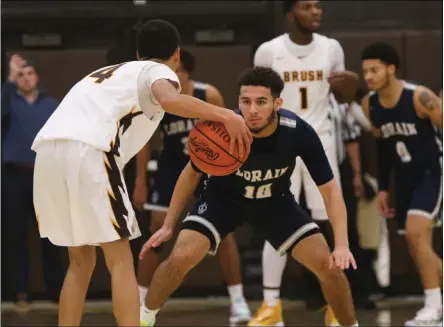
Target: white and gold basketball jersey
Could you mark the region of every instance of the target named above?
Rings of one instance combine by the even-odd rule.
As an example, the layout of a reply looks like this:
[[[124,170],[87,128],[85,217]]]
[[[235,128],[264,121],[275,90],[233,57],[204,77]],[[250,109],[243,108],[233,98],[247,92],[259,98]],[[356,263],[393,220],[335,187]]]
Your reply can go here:
[[[180,90],[180,85],[177,75],[166,65],[150,61],[132,61],[102,68],[90,74],[75,84],[37,135],[32,146],[33,151],[40,143],[48,140],[63,139],[79,141],[106,152],[113,151],[121,157],[121,162],[125,163],[141,149],[148,141],[156,129],[164,114],[163,110],[151,94],[151,86],[156,80],[163,79],[173,80]]]
[[[337,41],[318,34],[313,34],[313,41],[309,44],[304,46],[298,45],[291,41],[288,34],[284,34],[261,45],[255,55],[254,66],[268,66],[280,74],[285,83],[284,89],[281,95],[283,99],[283,107],[294,112],[307,122],[319,133],[328,131],[333,127],[328,118],[330,107],[328,99],[330,91],[330,86],[328,79],[331,72],[344,70],[344,55],[341,46]]]

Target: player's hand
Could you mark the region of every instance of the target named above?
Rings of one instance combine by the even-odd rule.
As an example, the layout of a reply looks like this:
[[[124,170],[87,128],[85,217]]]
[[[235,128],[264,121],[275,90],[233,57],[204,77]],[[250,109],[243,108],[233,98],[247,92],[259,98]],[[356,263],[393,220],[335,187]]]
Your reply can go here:
[[[232,154],[236,143],[239,151],[239,155],[242,159],[250,150],[251,144],[253,139],[252,135],[249,129],[246,125],[244,120],[242,116],[238,115],[234,112],[230,110],[230,113],[224,124],[230,137],[230,142],[229,153]]]
[[[8,80],[11,82],[15,82],[19,73],[22,68],[26,63],[26,62],[21,56],[17,54],[13,54],[10,59],[9,64],[9,73]]]
[[[364,193],[364,189],[362,181],[362,178],[360,174],[356,174],[353,179],[354,193],[357,198],[361,198],[362,197]]]
[[[378,203],[378,210],[381,216],[387,218],[393,218],[395,214],[395,210],[389,206],[389,196],[387,191],[380,191],[378,194],[377,205]]]
[[[143,209],[143,205],[144,205],[147,199],[148,194],[148,190],[146,181],[141,179],[137,178],[135,184],[132,201],[134,208],[140,211],[141,210]]]
[[[173,228],[169,227],[164,224],[159,230],[150,237],[148,241],[144,244],[140,253],[139,258],[141,260],[143,259],[147,251],[152,248],[155,248],[161,245],[161,244],[170,240],[173,234]]]
[[[353,255],[350,251],[348,247],[342,246],[344,247],[336,247],[330,257],[329,265],[329,269],[338,268],[342,270],[347,269],[349,269],[350,265],[352,266],[355,271],[357,269],[357,265]]]

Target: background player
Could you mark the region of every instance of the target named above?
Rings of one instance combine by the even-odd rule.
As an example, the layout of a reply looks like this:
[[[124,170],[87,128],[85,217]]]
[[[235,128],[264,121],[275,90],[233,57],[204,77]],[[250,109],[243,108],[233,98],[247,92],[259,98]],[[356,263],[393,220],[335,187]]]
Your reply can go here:
[[[235,173],[222,177],[211,176],[201,197],[185,220],[175,246],[170,256],[156,271],[146,303],[146,307],[142,309],[142,320],[145,325],[153,325],[157,311],[183,279],[188,271],[200,262],[207,253],[215,253],[221,240],[245,220],[261,231],[281,255],[287,252],[314,272],[320,280],[326,297],[334,308],[343,326],[357,326],[349,285],[344,275],[338,268],[345,269],[351,264],[356,268],[353,257],[348,248],[347,225],[345,205],[341,198],[341,192],[335,180],[319,138],[309,125],[290,111],[283,109],[278,112],[282,103],[280,95],[284,85],[279,75],[270,68],[258,67],[244,71],[239,82],[240,89],[239,104],[241,113],[254,136],[251,153],[241,168]],[[321,191],[329,212],[335,235],[335,249],[332,256],[328,247],[317,226],[297,203],[290,191],[290,177],[295,165],[296,156],[302,156]],[[170,238],[179,216],[198,184],[202,174],[193,163],[186,166],[177,183],[164,225],[145,245],[141,255],[151,246],[157,246]]]
[[[406,322],[406,326],[433,326],[442,325],[442,300],[440,287],[442,287],[442,260],[434,251],[432,245],[432,227],[439,217],[442,206],[442,144],[436,128],[442,131],[442,102],[433,92],[426,87],[409,83],[396,77],[396,72],[400,65],[399,55],[393,47],[384,43],[376,43],[367,47],[362,54],[364,76],[369,89],[373,91],[363,99],[362,107],[371,121],[374,135],[378,138],[378,182],[379,186],[378,203],[380,212],[383,217],[390,218],[396,216],[399,232],[405,234],[410,253],[415,261],[425,291],[425,305],[412,320]],[[390,208],[388,191],[391,169],[395,170],[396,209]]]
[[[122,170],[128,160],[148,142],[166,111],[181,115],[225,122],[235,140],[239,140],[240,151],[249,145],[251,135],[243,120],[230,110],[209,104],[188,95],[180,94],[180,83],[174,71],[180,60],[178,30],[171,24],[161,20],[154,20],[143,24],[137,35],[137,56],[139,60],[103,68],[92,73],[74,85],[53,114],[37,135],[32,147],[37,153],[34,174],[34,204],[39,225],[40,237],[49,239],[53,244],[68,247],[70,262],[60,297],[59,326],[79,326],[89,282],[96,262],[96,245],[100,245],[103,249],[107,266],[111,276],[113,304],[113,309],[118,325],[138,326],[140,309],[132,256],[128,240],[140,236],[140,231],[123,181]]]
[[[329,96],[331,90],[339,102],[351,102],[354,98],[357,87],[358,79],[356,74],[345,70],[344,55],[341,45],[335,40],[316,33],[320,26],[322,11],[320,1],[316,0],[299,1],[287,0],[284,4],[284,8],[290,27],[290,31],[261,45],[254,56],[254,65],[271,67],[280,74],[284,80],[285,85],[282,95],[284,107],[296,113],[313,127],[318,134],[322,143],[336,179],[339,183],[339,174],[333,130],[333,125],[328,116],[330,111]],[[266,242],[263,251],[263,270],[264,302],[250,325],[273,325],[282,320],[282,311],[279,299],[282,276],[286,262],[286,256],[279,256],[270,244]],[[322,198],[305,165],[299,157],[292,178],[292,191],[298,201],[302,184],[304,187],[307,206],[311,211],[311,215],[318,223],[326,238],[328,235],[328,218]]]
[[[147,209],[151,210],[151,232],[155,233],[163,224],[177,179],[189,160],[188,151],[188,135],[194,124],[195,120],[166,113],[161,123],[162,143],[162,151],[158,160],[158,169],[154,176],[154,181],[150,189],[150,197]],[[230,323],[248,322],[251,318],[251,313],[245,300],[241,281],[240,260],[234,234],[230,233],[221,245],[219,258],[224,280],[227,284],[231,302],[231,312]],[[179,68],[176,72],[182,87],[182,93],[189,95],[218,106],[224,106],[224,101],[219,91],[212,85],[201,83],[191,79],[191,75],[194,71],[195,61],[191,53],[181,48]],[[139,261],[138,272],[139,291],[142,304],[145,298],[154,273],[159,264],[158,248],[148,250],[144,259]],[[142,153],[149,150],[149,143],[137,157],[142,157],[141,167],[146,169],[149,154]],[[146,178],[144,182],[146,186]]]

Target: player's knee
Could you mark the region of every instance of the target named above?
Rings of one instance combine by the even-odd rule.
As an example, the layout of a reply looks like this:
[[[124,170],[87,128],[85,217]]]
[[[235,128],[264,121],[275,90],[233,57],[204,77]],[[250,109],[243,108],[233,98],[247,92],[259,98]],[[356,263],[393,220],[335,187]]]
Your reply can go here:
[[[178,273],[185,274],[195,266],[196,262],[196,257],[195,253],[188,248],[184,249],[179,248],[175,248],[172,252],[167,260],[167,264],[174,268]]]
[[[413,246],[427,242],[429,233],[431,228],[431,223],[426,218],[418,216],[408,216],[407,220],[406,225],[405,233],[407,242],[411,246]]]
[[[81,248],[69,249],[69,265],[70,269],[72,269],[89,274],[93,272],[96,264],[96,254],[95,247],[79,247]]]
[[[111,272],[117,268],[129,268],[129,267],[133,269],[134,262],[132,253],[130,247],[128,239],[123,239],[105,244],[100,244],[104,252],[105,262],[109,272]]]

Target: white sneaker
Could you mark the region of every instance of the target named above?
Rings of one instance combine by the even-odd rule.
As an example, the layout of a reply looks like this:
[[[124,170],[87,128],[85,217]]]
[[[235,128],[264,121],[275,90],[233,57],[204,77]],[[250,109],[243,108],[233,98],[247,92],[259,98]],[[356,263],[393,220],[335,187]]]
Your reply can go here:
[[[411,320],[405,322],[405,326],[414,327],[420,327],[425,326],[430,327],[439,326],[443,326],[442,321],[442,307],[424,307],[418,311],[415,317]]]
[[[230,326],[234,326],[240,323],[245,323],[249,321],[252,317],[252,315],[247,303],[246,302],[244,298],[239,298],[234,301],[231,306],[231,314],[229,320]]]

